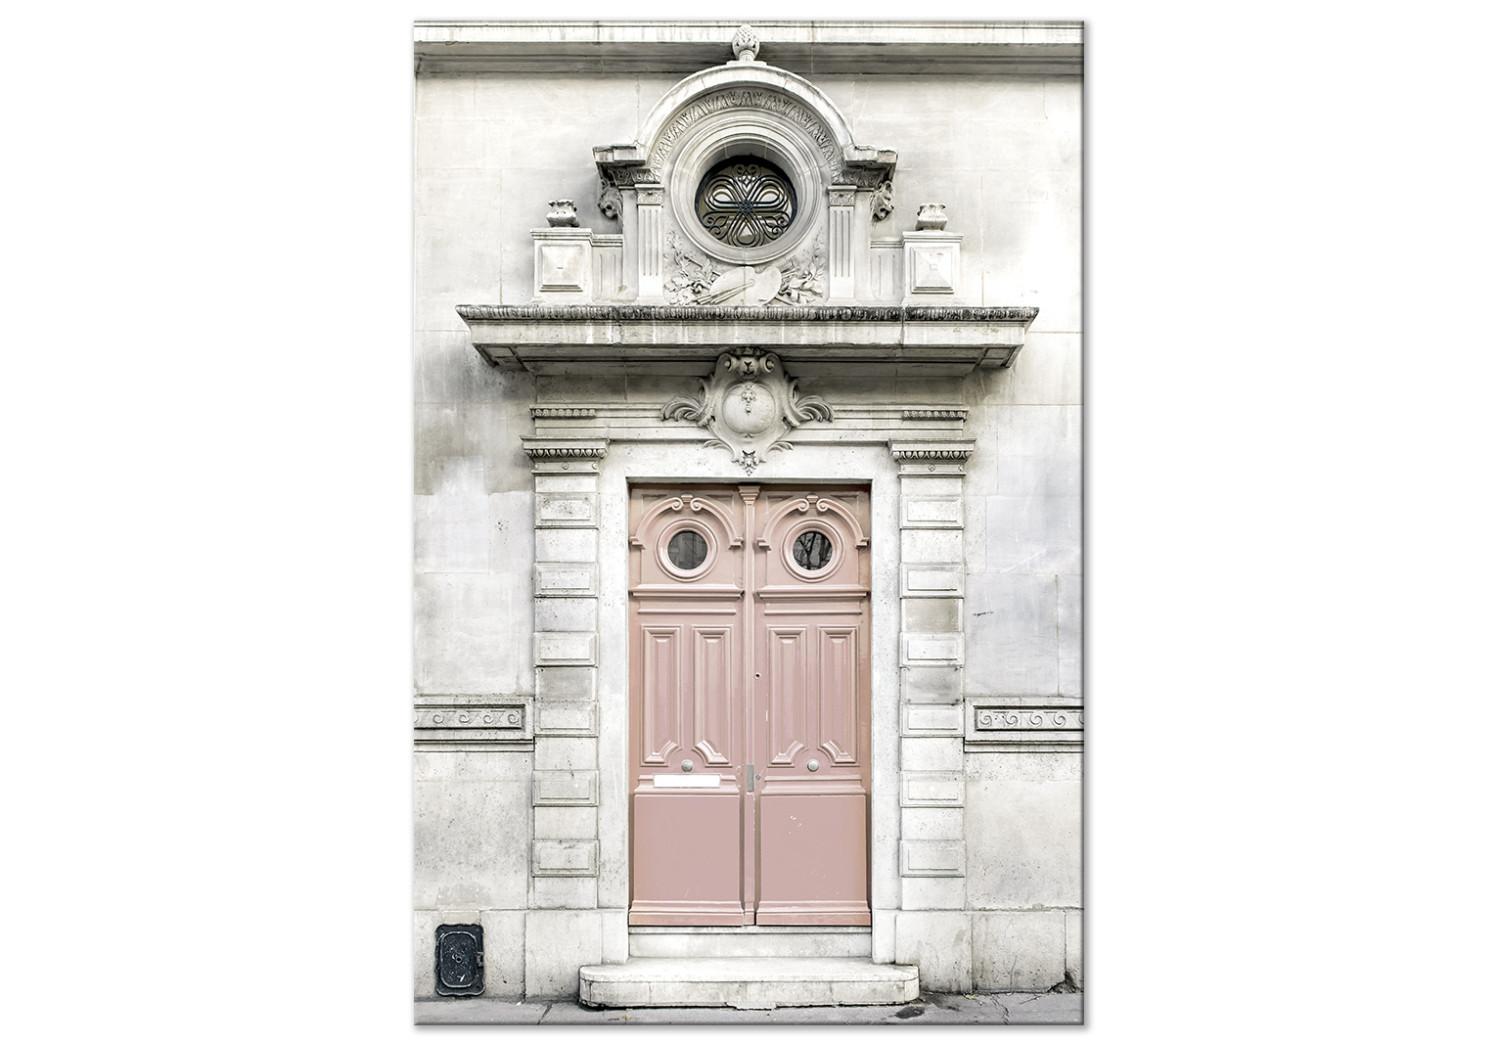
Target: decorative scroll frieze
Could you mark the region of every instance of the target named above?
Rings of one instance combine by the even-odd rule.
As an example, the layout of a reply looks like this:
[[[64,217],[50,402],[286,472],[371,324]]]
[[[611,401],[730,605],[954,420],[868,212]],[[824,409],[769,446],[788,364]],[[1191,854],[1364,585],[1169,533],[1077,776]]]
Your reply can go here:
[[[996,751],[1080,751],[1083,743],[1083,711],[1081,706],[1034,706],[1000,705],[981,702],[970,703],[966,745],[976,750],[989,749]]]
[[[465,748],[530,743],[532,736],[530,714],[525,701],[466,696],[419,696],[413,708],[414,744],[419,748]]]
[[[530,415],[535,419],[567,419],[576,418],[580,419],[593,418],[597,416],[597,409],[592,407],[531,406]]]
[[[975,706],[975,729],[979,731],[1081,731],[1083,726],[1083,708],[1027,707]]]
[[[798,394],[797,381],[788,377],[777,355],[756,349],[738,349],[720,355],[712,377],[700,381],[702,389],[697,397],[676,396],[664,405],[661,414],[663,421],[679,420],[694,423],[714,435],[704,444],[726,449],[737,464],[751,474],[772,451],[792,448],[785,436],[805,422],[832,422],[833,410],[821,397]]]

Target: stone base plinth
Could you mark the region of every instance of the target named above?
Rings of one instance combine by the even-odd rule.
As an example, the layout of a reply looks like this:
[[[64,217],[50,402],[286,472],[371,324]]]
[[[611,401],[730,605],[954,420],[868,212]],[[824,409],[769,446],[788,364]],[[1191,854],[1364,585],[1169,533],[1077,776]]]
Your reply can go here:
[[[729,1007],[739,1009],[771,1009],[790,1006],[887,1005],[909,1002],[918,997],[918,974],[914,966],[880,964],[854,958],[631,958],[622,964],[586,966],[580,969],[579,1001],[586,1006],[629,1007]]]

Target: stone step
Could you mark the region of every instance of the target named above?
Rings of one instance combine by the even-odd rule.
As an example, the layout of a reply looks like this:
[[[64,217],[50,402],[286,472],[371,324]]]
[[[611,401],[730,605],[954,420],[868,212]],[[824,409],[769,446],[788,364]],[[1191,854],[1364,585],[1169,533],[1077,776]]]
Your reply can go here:
[[[750,927],[630,927],[628,953],[630,957],[675,958],[697,957],[852,958],[870,959],[872,949],[870,927]]]
[[[903,1004],[918,998],[918,974],[915,966],[874,963],[861,958],[631,958],[620,964],[585,966],[580,969],[579,1001],[586,1006],[623,1007],[683,1006],[764,1009],[792,1006],[873,1005]]]

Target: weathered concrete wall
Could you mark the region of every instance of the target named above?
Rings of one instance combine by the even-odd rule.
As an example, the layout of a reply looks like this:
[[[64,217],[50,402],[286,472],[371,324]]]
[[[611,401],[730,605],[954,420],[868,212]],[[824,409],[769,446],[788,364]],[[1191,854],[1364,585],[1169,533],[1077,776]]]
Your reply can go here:
[[[992,704],[1073,704],[1081,699],[1081,82],[1073,77],[815,76],[865,143],[899,150],[893,216],[871,230],[880,239],[911,229],[919,202],[945,202],[952,231],[963,232],[963,302],[1040,308],[1013,369],[975,372],[964,383],[968,435],[978,442],[964,478],[966,697]],[[533,694],[532,639],[533,480],[519,437],[531,430],[530,402],[581,395],[581,374],[563,385],[484,367],[453,307],[460,303],[525,303],[532,293],[532,229],[541,224],[550,199],[572,197],[584,227],[617,232],[598,212],[591,146],[631,140],[644,114],[679,76],[482,74],[417,77],[415,107],[415,482],[414,689],[419,694]],[[895,947],[875,957],[918,961],[924,986],[956,989],[1042,989],[1081,969],[1081,758],[1077,752],[971,751],[964,756],[966,875],[961,907],[924,907],[916,885],[894,922]],[[528,908],[532,754],[527,751],[419,752],[416,757],[415,990],[432,994],[432,930],[440,922],[483,921],[493,996],[566,994],[576,989],[576,965],[610,957],[603,911]],[[854,400],[896,401],[932,393],[925,382],[807,366],[803,391]],[[586,387],[599,400],[661,397],[681,390],[646,377]]]

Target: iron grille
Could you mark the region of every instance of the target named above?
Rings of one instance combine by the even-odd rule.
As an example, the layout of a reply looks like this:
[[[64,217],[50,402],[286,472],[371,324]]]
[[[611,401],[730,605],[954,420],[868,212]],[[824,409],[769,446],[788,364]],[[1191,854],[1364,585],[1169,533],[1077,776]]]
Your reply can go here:
[[[780,237],[791,224],[796,212],[795,194],[789,181],[781,171],[766,163],[742,158],[732,158],[712,168],[701,182],[697,195],[696,210],[699,221],[708,232],[727,245],[749,249],[770,243]]]

